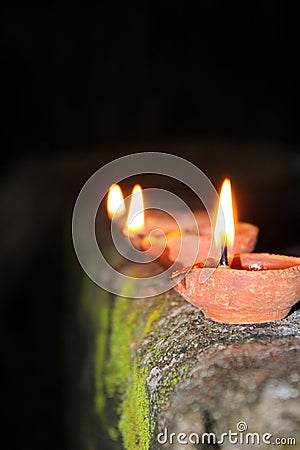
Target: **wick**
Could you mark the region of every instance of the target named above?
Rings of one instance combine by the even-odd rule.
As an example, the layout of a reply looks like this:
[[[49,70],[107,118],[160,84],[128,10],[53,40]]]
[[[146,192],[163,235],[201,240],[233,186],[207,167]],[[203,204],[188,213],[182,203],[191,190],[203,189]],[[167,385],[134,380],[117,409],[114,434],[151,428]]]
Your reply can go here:
[[[226,242],[222,248],[221,253],[220,264],[218,265],[222,268],[227,268],[229,267],[228,260],[227,248],[227,244]]]

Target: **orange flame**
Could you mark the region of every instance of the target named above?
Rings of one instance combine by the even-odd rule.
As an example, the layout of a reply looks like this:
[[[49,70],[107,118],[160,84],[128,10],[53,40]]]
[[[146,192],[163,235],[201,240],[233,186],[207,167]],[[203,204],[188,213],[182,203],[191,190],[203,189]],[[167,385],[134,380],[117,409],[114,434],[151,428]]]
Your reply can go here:
[[[125,206],[124,199],[121,188],[118,184],[113,184],[110,188],[108,193],[107,202],[107,209],[108,217],[109,217],[111,221],[113,217],[118,217],[125,213]]]
[[[233,209],[231,189],[231,184],[229,179],[225,179],[222,186],[220,196],[220,201],[218,207],[217,217],[214,232],[214,239],[217,246],[220,247],[227,245],[229,248],[229,250],[233,248],[235,234],[235,230]]]
[[[132,234],[138,234],[143,228],[145,223],[144,210],[144,206],[143,195],[141,186],[137,184],[134,187],[132,191],[130,207],[125,227],[125,232]]]

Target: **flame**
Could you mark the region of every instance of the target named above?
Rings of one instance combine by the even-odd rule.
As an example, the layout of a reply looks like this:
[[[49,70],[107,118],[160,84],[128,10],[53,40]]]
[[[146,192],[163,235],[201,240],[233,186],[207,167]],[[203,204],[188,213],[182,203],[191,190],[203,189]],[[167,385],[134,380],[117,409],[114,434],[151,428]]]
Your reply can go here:
[[[144,212],[144,206],[143,195],[141,186],[137,184],[133,188],[131,196],[131,201],[128,215],[125,227],[125,231],[130,234],[136,234],[142,230],[144,226],[145,221]]]
[[[118,217],[125,213],[125,206],[124,199],[121,188],[118,184],[113,184],[109,189],[107,200],[107,210],[108,216],[111,220],[114,217]]]
[[[220,196],[220,201],[218,207],[217,217],[214,232],[214,238],[215,242],[218,247],[222,247],[226,244],[229,248],[229,250],[233,248],[235,234],[235,230],[233,208],[231,190],[231,184],[229,179],[225,179],[222,186]]]

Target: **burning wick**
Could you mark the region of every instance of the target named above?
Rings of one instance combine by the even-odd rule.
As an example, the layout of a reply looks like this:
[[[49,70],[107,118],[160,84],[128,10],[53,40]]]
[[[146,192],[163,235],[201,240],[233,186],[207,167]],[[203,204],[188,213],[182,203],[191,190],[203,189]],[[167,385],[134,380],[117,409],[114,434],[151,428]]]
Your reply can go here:
[[[125,226],[123,233],[130,237],[138,236],[139,238],[143,238],[145,233],[144,232],[145,219],[144,210],[144,206],[143,195],[141,186],[137,184],[134,187],[131,194],[131,199],[130,206]]]
[[[120,187],[118,184],[114,184],[110,186],[107,199],[107,211],[109,219],[111,220],[115,217],[116,218],[121,217],[125,212],[125,207],[123,195]]]
[[[229,267],[228,258],[227,244],[225,243],[226,244],[222,247],[221,254],[220,263],[220,267],[224,267],[225,268]]]
[[[229,268],[228,257],[228,248],[233,249],[235,231],[233,210],[231,190],[231,184],[229,179],[225,179],[221,189],[220,198],[217,215],[216,224],[214,232],[214,239],[217,246],[221,248],[221,256],[219,264],[220,268]]]

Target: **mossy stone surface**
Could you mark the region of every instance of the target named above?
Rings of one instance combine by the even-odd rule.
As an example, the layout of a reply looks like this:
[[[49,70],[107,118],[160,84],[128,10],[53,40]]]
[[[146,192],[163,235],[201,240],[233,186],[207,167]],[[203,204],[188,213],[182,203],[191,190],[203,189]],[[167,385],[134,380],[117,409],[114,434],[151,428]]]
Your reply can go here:
[[[300,315],[297,311],[281,321],[271,323],[251,325],[228,325],[205,320],[200,311],[180,298],[172,291],[156,298],[133,300],[101,294],[94,294],[100,309],[92,307],[89,311],[97,317],[90,322],[98,323],[95,329],[94,381],[96,386],[94,403],[99,423],[104,421],[110,437],[107,448],[134,450],[160,449],[165,447],[157,441],[157,434],[167,428],[169,433],[213,432],[219,434],[235,427],[239,420],[245,420],[253,432],[261,432],[265,429],[275,435],[286,436],[288,432],[300,441],[298,434],[300,422],[299,410],[300,376],[299,370],[300,360]],[[174,441],[171,448],[183,448]],[[99,318],[100,310],[103,317]]]

